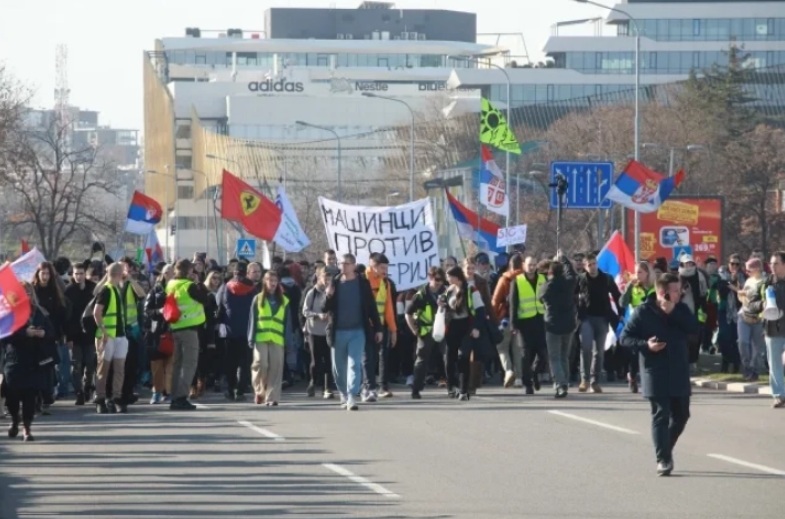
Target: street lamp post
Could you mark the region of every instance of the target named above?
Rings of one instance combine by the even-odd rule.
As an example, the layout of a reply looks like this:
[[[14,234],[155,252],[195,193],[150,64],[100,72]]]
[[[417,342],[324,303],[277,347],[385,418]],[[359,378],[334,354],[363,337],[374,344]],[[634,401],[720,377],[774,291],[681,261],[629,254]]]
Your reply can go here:
[[[504,67],[495,64],[489,61],[488,65],[501,71],[505,77],[506,81],[506,117],[508,125],[512,125],[511,116],[511,79]],[[505,176],[505,184],[507,191],[507,196],[509,201],[510,181],[510,152],[506,151]],[[478,62],[478,59],[471,56],[447,56],[448,60],[449,58],[467,61],[473,60]],[[505,226],[510,227],[510,218],[509,203],[505,222]]]
[[[635,81],[634,114],[634,159],[638,162],[640,153],[640,71],[641,67],[640,56],[640,29],[636,19],[624,10],[609,6],[590,0],[573,0],[579,3],[585,3],[624,15],[630,20],[635,31]],[[636,261],[640,261],[640,212],[634,211],[634,227],[635,257]],[[622,224],[623,234],[626,234],[626,210],[622,210]]]
[[[685,151],[689,152],[702,151],[706,149],[706,146],[699,144],[689,144],[683,147],[670,147],[655,143],[643,143],[641,148],[646,149],[650,148],[659,149],[669,149],[669,163],[668,176],[673,177],[675,170],[675,151]]]
[[[414,187],[415,165],[415,115],[411,106],[406,102],[397,98],[379,95],[369,92],[363,92],[363,96],[371,98],[376,98],[399,103],[405,106],[408,110],[411,116],[410,137],[409,180],[409,202],[412,202],[414,198]]]
[[[338,187],[338,201],[342,203],[342,173],[341,169],[342,155],[341,139],[339,134],[333,129],[323,126],[317,125],[302,121],[295,121],[298,126],[308,127],[332,133],[335,137],[337,144],[337,165]]]

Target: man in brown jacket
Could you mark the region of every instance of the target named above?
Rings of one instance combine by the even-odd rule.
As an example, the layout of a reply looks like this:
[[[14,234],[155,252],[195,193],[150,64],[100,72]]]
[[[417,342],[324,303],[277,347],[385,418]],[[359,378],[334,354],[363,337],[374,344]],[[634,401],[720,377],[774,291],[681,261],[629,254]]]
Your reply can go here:
[[[521,255],[515,253],[510,260],[509,270],[500,277],[492,298],[492,309],[494,315],[503,328],[503,341],[497,345],[497,349],[502,367],[505,371],[504,382],[504,387],[522,387],[522,349],[519,341],[513,341],[511,322],[509,311],[509,299],[511,286],[517,276],[523,273],[523,259]]]

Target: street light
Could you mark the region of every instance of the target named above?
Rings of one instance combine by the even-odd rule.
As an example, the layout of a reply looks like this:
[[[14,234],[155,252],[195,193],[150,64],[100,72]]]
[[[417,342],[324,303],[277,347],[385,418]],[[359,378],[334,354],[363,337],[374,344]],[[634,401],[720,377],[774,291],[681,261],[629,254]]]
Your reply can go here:
[[[409,166],[410,170],[409,179],[409,202],[412,202],[414,198],[414,187],[415,165],[415,118],[414,111],[408,103],[402,100],[397,98],[379,95],[371,92],[363,92],[362,95],[369,98],[374,98],[386,100],[399,103],[405,106],[408,110],[411,116],[410,137],[410,155]]]
[[[511,79],[505,68],[488,61],[488,65],[499,70],[504,74],[506,81],[506,117],[508,126],[512,124],[511,117]],[[510,152],[506,151],[505,178],[505,183],[509,197],[510,175]],[[478,58],[470,56],[462,56],[447,56],[447,59],[453,59],[465,61],[469,61],[473,60],[479,62]],[[510,226],[510,212],[508,208],[505,224],[506,228]]]
[[[609,6],[590,0],[574,0],[575,2],[588,4],[621,14],[627,17],[633,25],[635,32],[635,83],[634,114],[634,159],[638,162],[640,153],[640,71],[641,67],[640,58],[640,29],[636,19],[627,12],[621,9]],[[635,256],[636,262],[640,260],[640,212],[634,211],[634,226]],[[622,225],[623,233],[626,233],[626,210],[622,210]]]
[[[304,127],[308,127],[325,131],[331,133],[335,136],[337,144],[337,165],[338,187],[338,201],[342,203],[342,175],[341,168],[342,154],[341,139],[339,134],[334,130],[330,128],[309,123],[302,121],[296,121],[296,125]]]
[[[390,204],[390,198],[394,198],[395,197],[400,196],[400,192],[396,191],[394,192],[388,193],[386,196],[386,205],[389,206]]]
[[[669,169],[668,176],[671,177],[675,174],[675,151],[685,151],[690,152],[703,151],[707,149],[706,146],[699,144],[692,144],[682,147],[670,147],[656,143],[643,143],[641,148],[648,149],[652,148],[655,149],[669,149]]]

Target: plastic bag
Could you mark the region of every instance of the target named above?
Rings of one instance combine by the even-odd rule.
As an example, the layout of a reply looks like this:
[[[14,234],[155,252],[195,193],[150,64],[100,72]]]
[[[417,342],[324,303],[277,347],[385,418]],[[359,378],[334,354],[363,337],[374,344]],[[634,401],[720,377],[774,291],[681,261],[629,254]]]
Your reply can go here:
[[[440,308],[437,312],[435,317],[434,322],[432,333],[432,338],[437,342],[443,341],[446,333],[446,312],[444,308]]]

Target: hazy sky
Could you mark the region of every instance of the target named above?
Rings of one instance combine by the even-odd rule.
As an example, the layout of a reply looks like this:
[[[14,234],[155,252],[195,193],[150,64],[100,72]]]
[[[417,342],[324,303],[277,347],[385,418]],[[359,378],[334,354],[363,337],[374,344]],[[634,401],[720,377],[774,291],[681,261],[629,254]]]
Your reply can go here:
[[[184,35],[184,28],[222,29],[237,27],[250,31],[263,29],[264,10],[270,7],[357,7],[361,0],[287,0],[269,1],[247,0],[139,0],[132,2],[113,0],[5,0],[0,7],[0,58],[14,75],[35,90],[35,106],[52,107],[55,78],[55,48],[61,42],[68,46],[68,66],[71,104],[87,109],[100,110],[102,124],[141,129],[143,117],[142,94],[142,51],[152,49],[155,38]],[[576,3],[572,0],[399,0],[394,3],[400,8],[434,8],[476,12],[478,16],[478,32],[522,33],[530,56],[534,59],[542,58],[541,51],[555,22],[606,15],[602,9]],[[520,38],[506,37],[500,43],[520,53]],[[591,34],[591,26],[572,30],[571,34]]]

